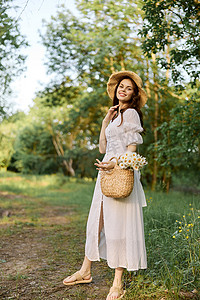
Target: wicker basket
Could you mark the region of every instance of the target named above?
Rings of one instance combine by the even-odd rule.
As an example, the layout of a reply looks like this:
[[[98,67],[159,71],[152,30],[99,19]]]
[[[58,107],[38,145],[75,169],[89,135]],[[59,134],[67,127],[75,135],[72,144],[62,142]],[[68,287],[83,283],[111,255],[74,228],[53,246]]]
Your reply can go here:
[[[110,160],[114,158],[116,159],[116,164],[114,168],[110,171],[100,171],[100,177],[101,189],[103,194],[108,197],[117,198],[124,198],[128,197],[131,193],[133,189],[134,183],[134,173],[132,170],[122,169],[117,165],[118,161],[116,157],[112,157]]]

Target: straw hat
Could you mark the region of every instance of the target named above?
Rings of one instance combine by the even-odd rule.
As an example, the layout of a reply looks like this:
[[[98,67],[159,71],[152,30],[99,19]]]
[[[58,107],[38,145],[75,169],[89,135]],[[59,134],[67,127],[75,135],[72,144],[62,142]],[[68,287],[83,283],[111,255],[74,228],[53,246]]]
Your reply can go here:
[[[146,92],[142,89],[142,84],[143,86],[142,80],[137,74],[131,71],[118,71],[120,72],[116,72],[111,75],[107,84],[107,90],[109,97],[110,97],[112,101],[114,98],[115,89],[117,85],[123,78],[127,76],[131,78],[134,81],[138,88],[140,96],[141,101],[140,106],[140,108],[144,106],[147,100],[147,96]]]

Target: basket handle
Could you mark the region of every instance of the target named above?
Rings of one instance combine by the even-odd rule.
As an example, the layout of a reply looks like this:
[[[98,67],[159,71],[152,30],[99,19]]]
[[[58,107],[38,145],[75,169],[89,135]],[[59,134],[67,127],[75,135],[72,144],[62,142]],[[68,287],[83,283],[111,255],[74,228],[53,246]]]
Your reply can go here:
[[[110,161],[114,158],[116,159],[116,163],[113,169],[110,170],[112,171],[107,170],[102,172],[105,172],[109,175],[113,174],[114,170],[118,163],[118,161],[117,157],[116,157],[113,157],[108,160]]]

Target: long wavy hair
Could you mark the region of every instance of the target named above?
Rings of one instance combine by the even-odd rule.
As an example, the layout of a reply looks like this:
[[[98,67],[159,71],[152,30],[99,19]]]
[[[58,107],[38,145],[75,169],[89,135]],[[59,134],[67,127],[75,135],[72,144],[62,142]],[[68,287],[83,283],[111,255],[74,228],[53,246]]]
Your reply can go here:
[[[123,113],[129,108],[133,108],[138,112],[140,119],[141,125],[143,128],[143,115],[140,109],[140,97],[138,88],[136,84],[133,79],[132,79],[128,76],[124,76],[119,82],[116,87],[115,89],[113,102],[113,106],[118,105],[119,103],[119,101],[116,95],[117,94],[117,90],[122,80],[127,79],[131,80],[132,84],[133,84],[133,88],[134,92],[131,98],[127,103],[128,104],[126,108],[122,109],[119,112],[119,106],[118,109],[118,113],[113,117],[112,122],[121,112],[121,122],[119,126],[123,123]]]

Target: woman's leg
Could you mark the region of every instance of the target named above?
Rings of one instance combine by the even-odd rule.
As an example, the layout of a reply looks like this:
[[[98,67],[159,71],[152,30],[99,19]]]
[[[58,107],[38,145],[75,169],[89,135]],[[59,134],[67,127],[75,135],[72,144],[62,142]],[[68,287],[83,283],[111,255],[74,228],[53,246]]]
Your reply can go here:
[[[125,268],[118,267],[120,268],[116,268],[115,271],[115,275],[113,283],[113,286],[117,286],[121,285],[122,277],[124,269]]]
[[[99,233],[98,240],[98,245],[100,241],[100,234],[102,229],[104,225],[103,212],[103,200],[101,203],[101,209],[99,221],[99,228],[98,235]]]
[[[91,266],[92,262],[85,256],[80,270],[79,271],[80,274],[83,279],[88,280],[91,278]],[[63,282],[66,283],[70,283],[76,281],[76,277],[73,275],[66,277]]]
[[[115,275],[113,283],[113,286],[117,286],[121,288],[122,288],[122,277],[124,269],[125,268],[118,267],[120,268],[116,268],[115,271]],[[107,300],[113,300],[119,298],[119,296],[120,296],[118,292],[112,292],[111,294],[110,292],[106,299]]]
[[[80,271],[79,271],[81,275],[89,274],[90,275],[91,273],[91,268],[92,262],[85,256],[81,267]],[[85,277],[89,277],[90,279],[90,276],[87,276]],[[87,279],[89,278],[85,278]]]
[[[83,279],[88,280],[91,278],[91,268],[92,262],[85,256],[80,270],[79,271],[79,272]],[[101,204],[101,209],[99,223],[99,242],[100,240],[100,233],[103,227],[103,201]],[[64,282],[68,283],[73,282],[77,279],[72,275],[73,276],[68,276],[65,280],[64,278]]]

